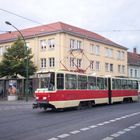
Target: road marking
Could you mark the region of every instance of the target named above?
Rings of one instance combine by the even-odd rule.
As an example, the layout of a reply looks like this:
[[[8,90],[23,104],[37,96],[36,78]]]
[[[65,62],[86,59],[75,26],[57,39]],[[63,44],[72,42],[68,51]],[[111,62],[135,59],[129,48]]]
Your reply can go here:
[[[121,119],[125,119],[126,117],[127,116],[122,116]]]
[[[125,129],[123,130],[125,131],[131,131],[131,129],[127,128]]]
[[[117,118],[114,120],[118,121],[116,120],[121,120],[121,118]]]
[[[136,123],[138,124],[135,124],[135,126],[140,126],[140,123]]]
[[[58,140],[58,138],[53,138],[55,137],[48,139],[49,140]]]
[[[81,128],[78,130],[72,131],[65,134],[62,134],[55,137],[53,137],[47,140],[56,140],[63,139],[67,137],[71,136],[72,133],[74,135],[80,133],[84,131],[90,130],[90,129],[102,126],[106,124],[107,124],[118,121],[124,119],[128,118],[129,117],[136,116],[134,115],[139,115],[140,113],[140,112],[136,112],[136,113],[129,114],[118,118],[115,118],[111,120],[96,124],[97,125],[91,125],[87,127]],[[134,129],[139,126],[140,126],[140,122],[135,124],[134,125],[124,129],[121,131],[119,131],[115,133],[110,136],[104,138],[101,140],[112,140],[116,137],[118,137],[123,134],[127,132],[132,130],[133,129]]]
[[[129,127],[124,129],[121,131],[119,131],[111,135],[110,136],[110,137],[109,136],[102,139],[103,140],[110,140],[109,138],[112,138],[111,140],[117,137],[119,137],[121,135],[125,134],[127,132],[131,131],[137,127],[140,126],[140,122],[138,123],[137,123]],[[136,114],[135,113],[135,115],[136,115]]]
[[[116,133],[120,134],[124,134],[126,132],[124,131],[120,131]]]
[[[70,132],[72,134],[76,134],[81,132],[78,130]]]
[[[112,120],[110,120],[109,123],[111,122],[115,122],[117,120],[114,119]]]
[[[111,137],[107,137],[103,139],[101,140],[113,140],[115,138]]]
[[[82,128],[79,130],[86,131],[90,129],[91,128],[87,127],[86,128]]]
[[[96,125],[93,125],[89,126],[89,128],[96,128],[98,126]]]
[[[121,135],[122,134],[115,133],[110,136],[115,137],[117,137]]]
[[[96,125],[100,126],[103,126],[105,124],[103,123],[100,123]]]
[[[105,121],[104,124],[109,124],[110,122],[109,121]]]
[[[130,126],[129,129],[134,129],[138,126]]]
[[[62,138],[65,138],[71,135],[69,134],[63,134],[56,137]]]

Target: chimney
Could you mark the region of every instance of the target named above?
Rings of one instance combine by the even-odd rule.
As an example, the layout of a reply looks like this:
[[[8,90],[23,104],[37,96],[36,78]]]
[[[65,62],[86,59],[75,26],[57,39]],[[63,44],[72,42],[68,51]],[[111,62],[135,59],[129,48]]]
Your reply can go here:
[[[133,49],[133,53],[137,54],[137,48],[135,46]]]

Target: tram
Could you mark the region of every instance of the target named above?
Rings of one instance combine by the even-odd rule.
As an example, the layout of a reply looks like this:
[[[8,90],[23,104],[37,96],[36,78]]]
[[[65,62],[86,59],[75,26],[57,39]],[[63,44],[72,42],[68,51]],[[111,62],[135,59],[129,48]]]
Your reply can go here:
[[[82,106],[90,106],[90,107],[97,104],[112,104],[116,102],[131,101],[137,101],[138,99],[138,81],[135,79],[126,78],[104,77],[99,77],[73,72],[62,71],[54,72],[38,73],[39,81],[39,86],[36,90],[34,94],[35,96],[35,103],[33,103],[33,108],[43,108],[45,111],[47,108],[58,109],[62,109],[72,107],[76,107],[80,108]]]

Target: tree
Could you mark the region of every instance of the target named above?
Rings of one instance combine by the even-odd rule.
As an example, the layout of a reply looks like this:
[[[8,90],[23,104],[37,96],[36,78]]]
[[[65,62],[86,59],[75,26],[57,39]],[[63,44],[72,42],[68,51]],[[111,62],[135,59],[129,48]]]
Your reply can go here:
[[[24,52],[25,48],[24,46],[24,42],[22,41],[20,37],[12,44],[12,46],[11,47],[6,49],[6,51],[3,55],[3,59],[2,60],[0,63],[0,77],[8,76],[9,77],[13,78],[17,78],[17,76],[18,74],[24,77],[26,77],[26,64],[25,62],[27,57],[26,56]],[[29,49],[27,50],[28,62],[28,68],[29,76],[33,75],[35,73],[37,69],[35,65],[33,63],[31,59],[33,58],[33,54],[32,56],[31,52],[32,54],[31,49]]]

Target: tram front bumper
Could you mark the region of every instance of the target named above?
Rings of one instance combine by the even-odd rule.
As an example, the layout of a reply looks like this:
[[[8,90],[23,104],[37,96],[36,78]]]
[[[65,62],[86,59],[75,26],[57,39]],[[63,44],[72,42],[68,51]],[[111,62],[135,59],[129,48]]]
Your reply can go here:
[[[47,108],[48,104],[48,102],[46,101],[35,101],[37,102],[33,103],[32,107],[34,108],[32,109],[41,108]]]

